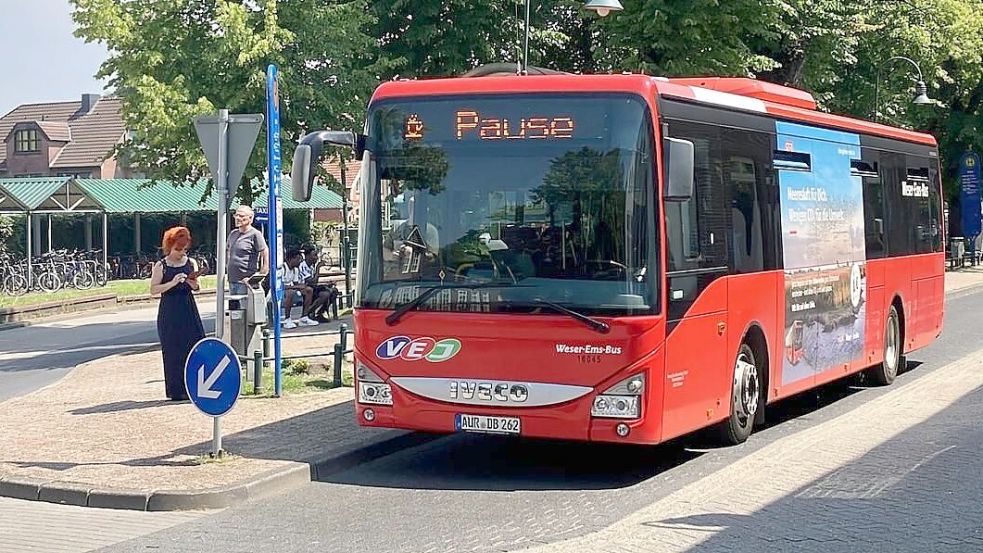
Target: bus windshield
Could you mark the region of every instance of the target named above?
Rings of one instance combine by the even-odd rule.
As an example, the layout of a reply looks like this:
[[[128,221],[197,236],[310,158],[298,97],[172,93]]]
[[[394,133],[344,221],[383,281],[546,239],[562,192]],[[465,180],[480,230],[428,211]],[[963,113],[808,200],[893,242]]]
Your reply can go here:
[[[640,98],[627,95],[534,95],[524,94],[402,99],[377,103],[370,108],[366,159],[363,171],[363,218],[358,277],[359,307],[391,309],[408,302],[435,285],[441,287],[417,308],[430,311],[538,312],[546,301],[582,312],[616,315],[648,314],[656,310],[656,235],[653,172],[653,135],[650,111]]]

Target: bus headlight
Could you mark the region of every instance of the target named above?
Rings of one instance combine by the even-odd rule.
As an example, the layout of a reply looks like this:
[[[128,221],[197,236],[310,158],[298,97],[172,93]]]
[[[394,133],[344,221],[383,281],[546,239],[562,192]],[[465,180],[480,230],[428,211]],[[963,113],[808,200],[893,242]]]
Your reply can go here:
[[[392,405],[393,403],[391,388],[389,384],[384,384],[364,382],[359,382],[359,392],[358,397],[359,403],[365,404],[384,405]]]
[[[383,379],[368,367],[361,363],[357,363],[357,370],[356,375],[358,382],[358,402],[363,404],[384,405],[393,405],[392,390],[389,384],[384,383]]]
[[[591,411],[592,417],[617,418],[623,418],[627,419],[638,418],[640,414],[640,404],[638,396],[628,396],[600,395],[595,398]]]
[[[645,386],[644,372],[627,378],[608,388],[601,394],[595,397],[591,410],[591,417],[610,418],[633,419],[640,417],[641,399]]]

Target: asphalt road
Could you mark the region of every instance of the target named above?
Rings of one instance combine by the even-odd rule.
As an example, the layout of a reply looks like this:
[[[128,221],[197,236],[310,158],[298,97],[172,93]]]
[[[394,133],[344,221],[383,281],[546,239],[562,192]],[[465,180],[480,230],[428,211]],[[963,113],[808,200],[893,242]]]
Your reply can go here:
[[[0,401],[25,394],[54,382],[66,375],[76,365],[109,355],[158,346],[159,342],[156,327],[157,305],[68,316],[58,320],[0,332]],[[206,332],[214,331],[215,298],[206,298],[198,302]]]
[[[715,448],[699,436],[651,448],[633,448],[453,435],[396,453],[277,496],[210,515],[191,522],[100,550],[117,553],[202,551],[206,550],[246,552],[372,551],[415,552],[507,551],[584,534],[606,527],[633,512],[784,437],[835,418],[892,389],[854,386],[853,381],[834,384],[784,402],[769,412],[769,425],[741,447]],[[898,378],[895,387],[921,378],[979,348],[978,314],[983,311],[983,292],[968,291],[948,298],[944,333],[940,341],[910,356],[908,370]]]

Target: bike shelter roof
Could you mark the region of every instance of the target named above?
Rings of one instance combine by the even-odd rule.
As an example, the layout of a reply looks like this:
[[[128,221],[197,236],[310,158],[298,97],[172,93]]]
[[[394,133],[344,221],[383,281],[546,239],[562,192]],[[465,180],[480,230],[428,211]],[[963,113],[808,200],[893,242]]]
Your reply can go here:
[[[21,213],[97,213],[106,211],[102,203],[70,177],[44,177],[40,178],[24,178],[0,179],[0,194],[5,198],[0,204],[0,210],[8,212]]]
[[[214,212],[217,208],[217,199],[212,193],[202,204],[202,199],[207,185],[205,181],[177,186],[168,181],[152,181],[148,179],[76,179],[69,177],[41,177],[0,179],[0,213],[88,213],[103,212],[112,214],[178,212]],[[338,194],[323,186],[314,186],[310,202],[295,202],[288,193],[282,197],[283,209],[341,209],[343,201]],[[265,186],[254,180],[254,189],[261,189],[252,207],[264,209],[268,204]],[[284,175],[282,187],[285,192],[291,189],[291,180]],[[231,207],[236,207],[240,204],[234,201]]]
[[[202,199],[208,185],[205,181],[177,186],[167,180],[154,182],[148,179],[78,179],[78,185],[91,193],[103,205],[108,213],[138,213],[216,211],[218,202],[214,194],[210,194],[203,204]],[[314,186],[310,202],[296,202],[286,193],[282,198],[284,209],[334,209],[342,207],[342,198],[336,193],[323,186]],[[253,208],[265,208],[268,202],[264,186],[253,204]],[[289,191],[291,186],[289,177],[284,176],[282,185],[283,191]],[[260,187],[259,181],[254,181],[254,188]],[[234,201],[231,207],[236,207],[240,204]]]

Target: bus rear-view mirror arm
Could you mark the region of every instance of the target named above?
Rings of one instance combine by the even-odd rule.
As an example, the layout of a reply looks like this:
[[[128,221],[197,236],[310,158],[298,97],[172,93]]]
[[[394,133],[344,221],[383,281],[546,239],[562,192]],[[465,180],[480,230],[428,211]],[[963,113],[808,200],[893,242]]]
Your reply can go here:
[[[693,193],[695,147],[693,143],[687,140],[665,137],[663,143],[663,156],[665,167],[664,198],[669,201],[685,201],[691,198]]]
[[[318,174],[316,170],[325,144],[340,146],[345,146],[355,149],[356,159],[361,159],[365,144],[365,136],[348,131],[336,131],[324,130],[310,133],[304,136],[299,143],[295,151],[291,170],[292,196],[295,201],[310,201],[314,178]]]

